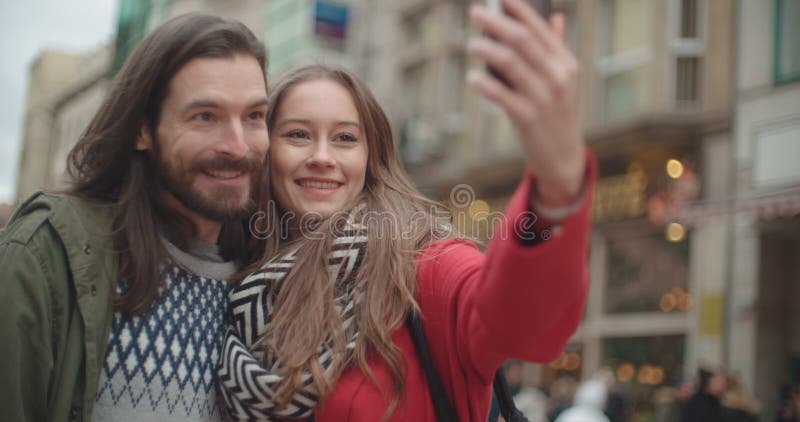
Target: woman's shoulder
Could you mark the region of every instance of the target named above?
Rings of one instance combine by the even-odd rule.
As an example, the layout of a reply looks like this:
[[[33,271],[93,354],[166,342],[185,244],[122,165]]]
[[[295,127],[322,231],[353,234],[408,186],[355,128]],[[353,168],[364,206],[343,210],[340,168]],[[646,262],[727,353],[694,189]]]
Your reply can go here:
[[[448,238],[429,241],[420,251],[417,255],[417,261],[419,265],[429,264],[440,264],[444,261],[457,260],[463,259],[466,256],[482,255],[476,244],[471,240],[464,238]]]
[[[483,263],[484,255],[477,247],[475,243],[467,239],[459,238],[452,238],[430,242],[417,254],[417,275],[418,285],[422,292],[428,292],[435,291],[441,293],[452,290],[454,287],[478,272]]]

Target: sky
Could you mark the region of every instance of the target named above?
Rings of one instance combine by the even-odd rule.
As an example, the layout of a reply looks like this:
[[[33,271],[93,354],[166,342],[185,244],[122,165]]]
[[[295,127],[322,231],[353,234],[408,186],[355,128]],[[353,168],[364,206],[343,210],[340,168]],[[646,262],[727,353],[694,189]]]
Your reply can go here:
[[[42,50],[46,48],[81,53],[90,52],[112,40],[115,31],[119,0],[0,0],[0,48],[1,54],[0,75],[0,202],[13,202],[16,189],[16,181],[28,78],[28,68]]]

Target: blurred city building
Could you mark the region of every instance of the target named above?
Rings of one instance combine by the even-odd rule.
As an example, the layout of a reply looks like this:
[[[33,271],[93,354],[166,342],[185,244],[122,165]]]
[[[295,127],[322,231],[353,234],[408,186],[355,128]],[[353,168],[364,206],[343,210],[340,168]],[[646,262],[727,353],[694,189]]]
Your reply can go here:
[[[732,217],[731,234],[732,264],[729,269],[730,281],[728,292],[729,316],[728,367],[742,376],[744,383],[764,405],[764,417],[774,418],[779,405],[781,386],[800,383],[800,309],[797,305],[800,297],[800,180],[800,52],[800,0],[778,0],[766,3],[741,1],[738,21],[737,100],[735,106],[735,148],[733,156],[736,192],[733,200],[699,205],[699,214],[720,207]]]
[[[676,384],[700,363],[724,364],[724,295],[729,257],[726,251],[726,222],[709,220],[704,225],[687,226],[673,216],[684,204],[710,198],[727,198],[731,193],[731,156],[736,2],[723,0],[599,0],[572,2],[564,8],[574,19],[578,32],[577,52],[583,71],[584,112],[587,141],[598,157],[600,172],[593,212],[595,227],[591,243],[590,269],[592,280],[585,319],[572,347],[582,364],[579,372],[584,377],[606,364],[613,369],[618,383],[627,387],[626,398],[634,415],[653,414],[650,398],[659,385]],[[568,370],[563,359],[544,372],[558,374]]]
[[[311,60],[346,65],[351,65],[349,58],[353,55],[348,53],[348,47],[352,45],[351,24],[354,2],[278,0],[271,0],[267,6],[265,39],[268,45],[270,64],[269,71],[272,76],[276,76],[280,71],[306,63]]]
[[[598,157],[600,172],[593,211],[595,224],[590,255],[591,286],[584,321],[562,356],[550,364],[525,366],[526,383],[546,388],[564,374],[584,379],[607,365],[637,414],[653,413],[650,397],[661,385],[677,386],[701,364],[720,365],[742,377],[746,387],[765,403],[766,415],[776,407],[781,383],[800,377],[800,313],[794,303],[800,295],[800,166],[800,26],[800,0],[554,0],[555,8],[567,15],[567,42],[581,64],[582,121],[588,143]],[[470,201],[453,208],[459,227],[481,239],[490,236],[493,215],[502,210],[524,169],[512,128],[500,112],[466,88],[466,70],[483,65],[465,56],[466,38],[477,31],[468,23],[469,0],[121,0],[117,37],[112,46],[86,56],[47,51],[32,65],[19,177],[17,202],[36,189],[63,184],[64,158],[99,105],[109,77],[148,30],[169,18],[195,9],[240,19],[266,40],[270,55],[270,80],[287,68],[310,62],[337,63],[350,67],[366,80],[389,115],[407,168],[425,194],[449,202],[454,185],[467,184]]]
[[[102,47],[94,52],[83,54],[46,50],[40,54],[30,67],[28,90],[17,181],[16,201],[20,201],[39,189],[59,187],[65,166],[66,155],[88,123],[103,97],[108,66],[109,48]]]

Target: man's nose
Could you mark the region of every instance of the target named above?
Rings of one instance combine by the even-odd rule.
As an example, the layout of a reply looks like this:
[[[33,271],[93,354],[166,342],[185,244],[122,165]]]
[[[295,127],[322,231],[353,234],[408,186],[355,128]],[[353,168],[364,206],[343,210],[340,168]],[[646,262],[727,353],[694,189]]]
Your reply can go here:
[[[233,119],[226,127],[219,141],[216,146],[218,152],[229,156],[235,159],[241,159],[247,156],[249,148],[245,140],[243,123],[237,119]]]

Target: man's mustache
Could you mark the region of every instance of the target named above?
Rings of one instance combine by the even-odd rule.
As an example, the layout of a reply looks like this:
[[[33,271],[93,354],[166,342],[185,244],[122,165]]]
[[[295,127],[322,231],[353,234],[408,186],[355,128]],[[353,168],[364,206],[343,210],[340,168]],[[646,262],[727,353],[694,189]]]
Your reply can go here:
[[[247,173],[253,173],[263,170],[265,158],[253,154],[237,160],[222,156],[218,156],[206,159],[195,161],[192,165],[190,170],[195,171],[237,171]]]

